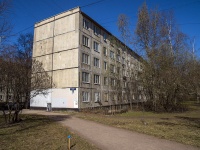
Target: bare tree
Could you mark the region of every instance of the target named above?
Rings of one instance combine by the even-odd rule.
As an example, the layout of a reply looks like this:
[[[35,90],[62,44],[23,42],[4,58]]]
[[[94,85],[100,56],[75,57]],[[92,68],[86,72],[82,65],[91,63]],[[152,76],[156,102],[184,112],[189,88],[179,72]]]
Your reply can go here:
[[[195,78],[199,75],[194,73],[198,70],[197,64],[194,70],[188,68],[193,57],[189,51],[188,38],[185,34],[181,32],[175,24],[175,20],[172,12],[159,12],[157,9],[149,10],[145,2],[139,9],[138,14],[138,20],[137,25],[135,31],[134,38],[130,38],[129,30],[127,30],[128,22],[126,16],[122,15],[119,19],[118,27],[122,37],[125,42],[127,38],[132,39],[132,43],[141,50],[140,54],[144,54],[143,57],[145,59],[140,59],[141,64],[142,68],[139,72],[131,68],[132,76],[129,83],[128,91],[136,94],[133,95],[139,99],[142,95],[146,101],[147,99],[146,106],[151,110],[158,111],[162,110],[169,111],[179,110],[177,109],[181,108],[182,101],[186,100],[189,96],[189,92],[197,95],[199,87],[199,81]],[[189,74],[193,74],[190,83],[188,82]]]
[[[39,93],[44,95],[48,94],[48,89],[52,87],[51,78],[48,74],[43,68],[41,63],[35,60],[32,60],[31,56],[32,48],[32,36],[28,35],[22,35],[19,37],[18,44],[12,46],[8,46],[1,54],[0,72],[1,80],[1,86],[4,88],[6,97],[6,102],[4,106],[3,112],[6,122],[10,123],[11,122],[15,122],[19,121],[19,113],[23,107],[24,103],[28,104],[31,98],[37,96]],[[8,111],[8,121],[6,116],[5,109],[9,110]]]

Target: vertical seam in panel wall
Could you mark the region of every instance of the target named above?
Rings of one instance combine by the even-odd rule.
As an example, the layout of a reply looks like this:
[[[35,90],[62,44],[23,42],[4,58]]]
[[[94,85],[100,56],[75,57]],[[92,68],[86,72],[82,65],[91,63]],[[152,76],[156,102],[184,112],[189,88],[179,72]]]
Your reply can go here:
[[[78,51],[78,108],[80,111],[81,107],[81,90],[80,86],[81,72],[80,74],[81,66],[80,67],[81,60],[80,62],[81,56],[80,55],[81,51],[80,40],[81,37],[80,32],[81,34],[80,27],[80,22],[81,18],[80,20],[81,14],[80,10],[78,13],[78,46],[79,44],[78,48],[79,46]]]
[[[54,37],[55,23],[55,17],[54,15],[53,26],[53,36],[52,43],[53,41],[52,46],[52,71],[51,84],[51,105],[53,108],[52,101],[52,94],[53,90],[52,92],[53,88],[53,62],[54,48]]]

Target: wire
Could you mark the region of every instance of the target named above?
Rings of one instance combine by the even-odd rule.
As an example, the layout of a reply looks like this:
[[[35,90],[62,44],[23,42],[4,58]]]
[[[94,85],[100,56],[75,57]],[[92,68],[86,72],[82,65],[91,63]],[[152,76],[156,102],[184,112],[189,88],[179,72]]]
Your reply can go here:
[[[80,8],[82,8],[90,6],[104,1],[106,0],[100,0],[86,5],[81,6]]]

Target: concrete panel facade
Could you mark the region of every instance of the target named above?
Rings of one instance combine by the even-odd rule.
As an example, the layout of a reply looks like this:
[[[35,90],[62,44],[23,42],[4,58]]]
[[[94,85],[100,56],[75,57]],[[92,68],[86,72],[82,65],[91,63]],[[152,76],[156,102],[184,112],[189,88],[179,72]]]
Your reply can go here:
[[[55,25],[54,34],[55,36],[65,33],[70,32],[75,30],[75,15],[68,15],[70,16],[66,16],[55,21]]]
[[[69,69],[61,70],[53,71],[53,83],[55,84],[56,88],[74,87],[78,87],[79,79],[78,81],[79,77],[78,68],[71,68],[73,69]]]
[[[54,27],[54,22],[52,21],[53,22],[49,22],[40,26],[36,28],[35,29],[35,42],[43,40],[49,38],[53,37]]]
[[[64,34],[59,35],[54,37],[54,52],[57,52],[70,49],[77,48],[78,48],[78,33],[74,31]]]
[[[53,49],[53,38],[47,38],[49,39],[40,40],[42,41],[35,42],[34,46],[33,57],[36,57],[44,55],[51,54]]]
[[[63,51],[56,53],[54,53],[53,58],[53,70],[63,69],[70,68],[78,67],[78,59],[74,59],[74,58],[78,58],[78,49],[72,49],[74,50]]]
[[[48,55],[46,55],[34,58],[43,64],[43,67],[45,71],[51,71],[52,69],[52,54]]]

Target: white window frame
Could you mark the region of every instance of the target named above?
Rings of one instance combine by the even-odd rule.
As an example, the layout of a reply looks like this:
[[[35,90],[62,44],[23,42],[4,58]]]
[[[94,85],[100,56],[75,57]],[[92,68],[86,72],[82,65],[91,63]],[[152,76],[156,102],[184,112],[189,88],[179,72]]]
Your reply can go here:
[[[83,27],[88,30],[89,28],[89,21],[84,18],[83,19]]]
[[[99,43],[95,41],[93,43],[93,47],[94,51],[99,52]]]
[[[114,52],[112,51],[110,51],[110,58],[112,59],[116,58],[114,56]]]
[[[94,74],[94,84],[100,84],[100,75]]]
[[[90,93],[85,91],[83,91],[82,94],[82,102],[89,102],[90,100]]]
[[[117,59],[118,62],[120,62],[120,55],[118,54],[116,59]]]
[[[95,57],[94,58],[94,66],[100,68],[100,59],[99,59]]]
[[[111,86],[115,86],[115,79],[113,78],[111,78]]]
[[[95,92],[94,94],[95,102],[100,102],[100,92]]]
[[[82,72],[82,82],[86,83],[90,83],[90,74],[87,72]]]
[[[95,35],[97,35],[98,37],[99,33],[99,28],[95,25],[93,26],[94,34]]]
[[[103,52],[104,56],[107,56],[107,48],[105,47],[103,47]]]
[[[110,71],[111,73],[115,73],[115,66],[112,64],[110,64]]]
[[[89,65],[90,64],[89,61],[90,63],[89,59],[89,55],[85,53],[82,53],[82,63]]]
[[[107,39],[107,35],[104,31],[103,35],[103,39],[105,43]]]
[[[83,38],[82,42],[84,42],[82,44],[87,47],[89,47],[89,38],[87,36],[83,35],[82,38]]]

